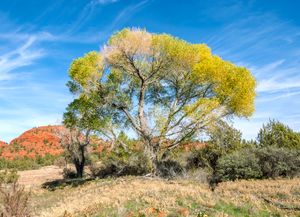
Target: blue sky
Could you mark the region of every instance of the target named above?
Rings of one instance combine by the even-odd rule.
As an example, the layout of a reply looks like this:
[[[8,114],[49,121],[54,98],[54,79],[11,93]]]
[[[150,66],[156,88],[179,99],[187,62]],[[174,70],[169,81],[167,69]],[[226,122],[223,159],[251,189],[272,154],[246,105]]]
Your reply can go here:
[[[241,130],[245,138],[255,138],[260,127],[272,117],[279,120],[300,132],[300,2],[296,0],[248,1],[228,0],[224,1],[186,0],[67,0],[0,0],[0,140],[9,141],[26,130],[36,126],[60,123],[65,108],[72,98],[65,85],[68,79],[67,70],[72,60],[91,50],[99,50],[111,34],[125,27],[137,27],[146,28],[149,32],[169,33],[194,43],[207,43],[214,53],[229,61],[248,67],[255,76],[258,82],[255,114],[249,119],[234,119],[234,126]]]

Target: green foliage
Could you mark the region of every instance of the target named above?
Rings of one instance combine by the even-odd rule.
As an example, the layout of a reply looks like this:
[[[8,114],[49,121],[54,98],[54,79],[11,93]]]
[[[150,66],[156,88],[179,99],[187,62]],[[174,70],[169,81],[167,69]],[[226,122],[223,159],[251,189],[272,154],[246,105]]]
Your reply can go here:
[[[143,143],[145,152],[154,164],[159,161],[159,157],[163,151],[167,152],[186,141],[193,139],[205,129],[223,117],[231,115],[250,117],[254,110],[255,87],[256,83],[250,71],[243,67],[239,67],[212,54],[209,47],[204,44],[193,44],[167,34],[153,34],[141,29],[124,29],[111,36],[101,53],[91,52],[80,58],[74,60],[70,67],[69,73],[71,80],[68,84],[70,91],[77,97],[68,107],[64,117],[64,123],[68,126],[74,126],[85,129],[88,127],[110,140],[114,140],[119,136],[115,133],[126,128],[135,131]],[[166,140],[170,143],[166,148]]]
[[[144,175],[150,172],[150,165],[147,158],[143,153],[135,152],[130,155],[126,156],[122,156],[118,154],[113,154],[106,158],[107,159],[102,159],[103,164],[100,167],[94,166],[91,168],[92,172],[92,175],[99,178],[114,177],[130,175]]]
[[[259,164],[259,161],[251,150],[246,149],[242,149],[242,150],[234,152],[230,154],[224,156],[218,160],[218,162],[216,170],[217,177],[222,181],[226,181],[231,180],[233,181],[239,179],[255,179],[260,178],[262,177],[262,173],[261,168]]]
[[[102,165],[100,166],[92,165],[92,172],[94,177],[98,177],[103,178],[111,176],[137,175],[143,175],[150,172],[150,164],[149,159],[138,146],[138,144],[124,135],[123,139],[124,142],[126,137],[127,144],[132,144],[127,147],[126,151],[122,145],[118,145],[112,150],[105,150],[99,155]]]
[[[224,153],[228,153],[239,149],[243,147],[242,138],[242,133],[238,130],[231,126],[227,123],[221,120],[217,122],[217,123],[209,133],[210,137],[209,143],[214,147]]]
[[[270,147],[264,148],[258,148],[242,149],[234,152],[230,154],[224,156],[218,160],[217,165],[216,173],[217,177],[220,181],[224,181],[240,179],[258,179],[267,178],[288,177],[290,178],[295,176],[300,175],[300,150],[291,150],[286,148]]]
[[[69,83],[68,85],[73,92],[77,92],[74,90],[78,90],[80,89],[79,85],[83,88],[88,88],[90,84],[90,83],[97,82],[101,75],[102,69],[103,71],[102,59],[98,52],[93,51],[88,53],[83,57],[75,60],[74,60],[69,70],[69,76],[73,78],[78,84],[76,88],[73,83]]]
[[[259,162],[259,164],[261,168],[262,174],[262,178],[266,178],[287,177],[293,177],[297,175],[300,175],[300,150],[291,150],[287,148],[281,148],[270,146],[271,147],[267,147],[254,150],[255,155]]]
[[[193,151],[189,157],[188,156],[187,168],[207,167],[211,169],[211,170],[215,170],[219,158],[225,155],[233,152],[240,149],[246,145],[242,140],[241,136],[242,136],[241,132],[237,130],[225,122],[220,120],[210,131],[210,139],[205,147],[199,150]]]
[[[269,122],[260,129],[257,140],[258,140],[258,145],[261,147],[273,146],[280,147],[284,147],[292,149],[300,149],[300,134],[295,132],[290,128],[282,123],[278,122],[280,121],[271,120]]]
[[[165,160],[158,162],[157,167],[157,175],[164,178],[172,178],[176,177],[181,176],[183,175],[185,171],[181,164],[174,160],[170,160],[169,158],[169,160]]]
[[[60,156],[55,156],[47,154],[44,157],[40,156],[38,156],[34,159],[32,159],[27,157],[21,158],[17,158],[12,160],[8,160],[4,158],[0,158],[0,169],[11,169],[22,170],[37,169],[41,167],[46,166],[53,165],[54,161]]]

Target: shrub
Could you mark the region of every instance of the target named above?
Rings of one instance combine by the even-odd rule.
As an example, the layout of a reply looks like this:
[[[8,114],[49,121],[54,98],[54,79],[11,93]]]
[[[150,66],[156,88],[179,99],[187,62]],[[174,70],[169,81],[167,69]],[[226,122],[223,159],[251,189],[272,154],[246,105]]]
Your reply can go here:
[[[219,159],[217,167],[216,173],[218,180],[223,181],[241,179],[258,179],[265,178],[288,177],[292,177],[296,176],[300,174],[300,150],[291,150],[286,148],[270,147],[265,148],[242,149],[231,154],[226,155]]]
[[[18,181],[18,177],[16,171],[6,171],[1,173],[0,192],[2,198],[3,206],[1,212],[1,216],[4,217],[29,217],[30,215],[28,207],[29,194],[25,192],[24,187],[20,186],[17,181]]]
[[[54,161],[60,156],[55,156],[47,154],[44,157],[40,156],[38,156],[34,159],[28,158],[30,157],[16,158],[12,160],[9,160],[2,157],[0,159],[0,170],[3,169],[13,169],[20,170],[37,169],[44,166],[53,165]]]
[[[115,176],[115,177],[129,175],[143,175],[149,173],[150,171],[149,163],[147,163],[147,159],[142,153],[138,152],[137,152],[125,157],[115,154],[110,155],[107,159],[103,159],[103,165],[99,167],[94,167],[96,166],[91,167],[92,176],[102,178],[110,177]]]
[[[198,150],[192,151],[190,155],[187,159],[186,169],[188,170],[198,168],[203,168],[207,167],[213,170],[216,168],[217,162],[218,160],[223,154],[222,150],[215,146],[211,144],[208,144],[207,146],[202,149]]]
[[[300,151],[287,149],[288,148],[267,147],[266,148],[256,149],[255,150],[255,154],[261,168],[263,178],[289,177],[293,177],[300,174]]]
[[[242,179],[254,179],[261,178],[262,176],[261,166],[259,165],[259,161],[251,149],[243,149],[235,152],[222,157],[218,160],[218,164],[216,169],[216,173],[217,177],[220,181],[224,181]]]
[[[177,176],[181,176],[183,175],[185,171],[183,167],[176,161],[172,160],[163,160],[158,163],[158,167],[157,170],[158,174],[157,175],[164,178],[173,178]]]
[[[201,168],[208,167],[213,172],[215,171],[217,164],[218,159],[227,154],[233,152],[242,148],[246,146],[246,144],[242,142],[242,136],[241,132],[231,126],[223,121],[219,121],[209,132],[210,141],[209,139],[206,146],[202,149],[194,151],[192,153],[188,158],[186,168],[188,169]]]
[[[3,184],[9,184],[17,181],[19,177],[16,170],[7,170],[0,172],[0,183]]]
[[[72,179],[77,178],[77,175],[76,171],[73,170],[68,168],[64,168],[63,171],[63,178],[66,179]]]

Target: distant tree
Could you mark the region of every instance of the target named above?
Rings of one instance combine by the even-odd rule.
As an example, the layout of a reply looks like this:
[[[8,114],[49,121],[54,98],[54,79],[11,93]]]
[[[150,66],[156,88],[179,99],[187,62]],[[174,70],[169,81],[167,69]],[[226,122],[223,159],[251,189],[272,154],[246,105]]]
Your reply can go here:
[[[203,44],[191,44],[187,42],[166,34],[152,34],[140,29],[124,29],[111,37],[101,53],[91,52],[73,61],[70,68],[69,73],[71,80],[68,85],[72,93],[79,99],[84,98],[92,105],[97,112],[100,125],[98,133],[110,139],[116,139],[121,130],[126,129],[134,131],[143,143],[145,152],[151,160],[154,171],[157,171],[157,166],[164,156],[179,145],[196,137],[216,121],[228,116],[248,117],[254,112],[255,85],[255,79],[245,67],[239,67],[212,54],[209,48]]]
[[[259,146],[264,147],[272,146],[281,147],[287,148],[298,149],[300,148],[300,134],[296,132],[295,133],[292,129],[280,122],[275,120],[270,120],[267,124],[263,126],[260,130],[257,138]]]

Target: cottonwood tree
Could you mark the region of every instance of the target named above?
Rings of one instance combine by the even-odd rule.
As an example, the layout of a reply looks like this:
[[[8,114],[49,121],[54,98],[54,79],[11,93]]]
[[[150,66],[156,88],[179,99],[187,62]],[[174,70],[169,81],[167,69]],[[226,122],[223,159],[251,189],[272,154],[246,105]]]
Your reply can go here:
[[[196,137],[214,122],[227,116],[249,117],[254,112],[255,84],[255,79],[245,67],[239,67],[212,54],[208,46],[204,44],[192,44],[167,34],[153,34],[141,29],[125,29],[111,36],[107,43],[100,52],[91,52],[73,61],[70,68],[69,73],[71,80],[68,84],[72,93],[79,98],[83,98],[92,103],[99,116],[100,124],[99,130],[101,134],[113,139],[113,134],[117,134],[122,129],[135,132],[138,137],[144,144],[145,152],[152,161],[154,172],[157,168],[158,162],[167,157],[169,152],[184,142]]]

